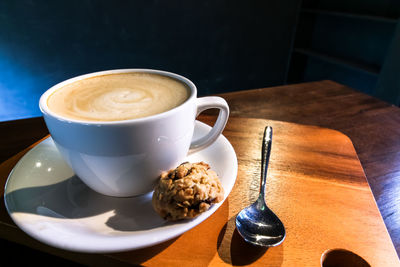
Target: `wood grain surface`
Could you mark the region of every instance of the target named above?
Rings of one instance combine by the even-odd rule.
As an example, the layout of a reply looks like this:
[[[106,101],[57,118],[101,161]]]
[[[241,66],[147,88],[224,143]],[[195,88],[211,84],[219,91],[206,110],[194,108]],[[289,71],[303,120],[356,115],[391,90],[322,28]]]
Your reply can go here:
[[[237,180],[233,190],[225,203],[208,219],[193,229],[175,239],[146,249],[105,255],[97,255],[67,252],[46,246],[30,238],[13,224],[7,214],[3,202],[0,207],[0,232],[3,238],[24,243],[49,253],[86,264],[98,265],[135,263],[148,266],[181,265],[199,266],[246,265],[257,264],[265,266],[319,266],[320,258],[324,251],[334,248],[347,249],[359,255],[373,266],[400,266],[399,261],[369,187],[351,140],[340,132],[324,128],[270,120],[237,118],[232,117],[223,133],[232,144],[238,157],[239,169]],[[274,127],[274,135],[267,187],[267,203],[283,221],[287,229],[287,236],[282,245],[268,249],[253,247],[244,242],[235,229],[235,217],[238,212],[257,198],[260,180],[261,141],[263,129],[267,124]],[[0,165],[0,179],[3,184],[8,173],[24,152],[23,152]],[[204,122],[211,123],[214,118],[203,116]]]
[[[254,118],[261,118],[324,127],[337,130],[348,136],[353,143],[390,235],[399,255],[400,252],[400,122],[400,108],[389,104],[378,99],[356,91],[346,86],[330,81],[313,82],[273,87],[222,94],[229,104],[231,111],[231,117]]]

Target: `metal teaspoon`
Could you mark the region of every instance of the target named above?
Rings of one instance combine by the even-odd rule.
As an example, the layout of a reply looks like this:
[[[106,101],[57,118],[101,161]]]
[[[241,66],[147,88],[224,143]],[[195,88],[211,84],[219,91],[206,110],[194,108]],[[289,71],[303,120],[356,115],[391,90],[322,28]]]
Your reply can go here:
[[[239,233],[244,239],[245,241],[258,246],[266,246],[264,247],[276,246],[282,243],[286,235],[285,228],[281,221],[267,206],[265,200],[265,189],[268,165],[270,156],[272,139],[272,127],[269,126],[265,128],[264,133],[262,147],[262,159],[261,174],[262,182],[259,196],[256,202],[242,210],[236,217],[236,226]]]

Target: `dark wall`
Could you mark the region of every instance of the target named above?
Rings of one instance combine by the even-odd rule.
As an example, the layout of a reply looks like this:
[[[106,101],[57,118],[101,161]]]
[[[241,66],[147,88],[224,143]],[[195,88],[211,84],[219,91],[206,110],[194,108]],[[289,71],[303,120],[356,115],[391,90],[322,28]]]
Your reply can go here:
[[[268,1],[177,1],[173,0],[163,1],[105,1],[75,0],[71,1],[23,0],[19,1],[3,0],[0,4],[0,121],[40,115],[37,105],[40,95],[47,89],[58,82],[77,75],[102,70],[122,68],[153,68],[176,72],[189,78],[197,85],[200,95],[207,95],[221,92],[255,88],[283,84],[287,70],[298,0]]]
[[[398,74],[400,57],[400,24],[399,20],[400,14],[400,1],[396,0],[312,0],[303,0],[300,10],[295,39],[294,52],[292,57],[288,80],[289,83],[294,83],[327,79],[336,81],[349,86],[363,92],[380,98],[396,105],[400,105],[400,79]]]

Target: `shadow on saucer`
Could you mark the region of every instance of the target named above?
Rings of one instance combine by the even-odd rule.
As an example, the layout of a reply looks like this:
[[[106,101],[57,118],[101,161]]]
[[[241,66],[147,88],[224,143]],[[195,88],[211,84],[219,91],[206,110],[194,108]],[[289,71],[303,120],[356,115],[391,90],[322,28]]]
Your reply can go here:
[[[240,266],[248,265],[255,262],[259,259],[264,256],[266,258],[263,262],[264,266],[281,266],[283,259],[283,244],[276,247],[266,248],[268,247],[255,246],[245,242],[236,229],[235,222],[237,216],[232,216],[228,221],[221,230],[218,237],[217,248],[220,258],[224,261],[229,264]]]
[[[110,213],[108,219],[105,223],[107,226],[117,231],[140,231],[153,229],[153,228],[167,225],[172,223],[164,221],[153,209],[151,201],[152,193],[136,197],[126,198],[111,197],[100,194],[94,191],[87,186],[75,175],[58,183],[42,186],[29,187],[15,190],[5,195],[7,206],[11,212],[17,212],[30,213],[50,217],[64,219],[77,219],[90,217],[106,213]]]
[[[136,197],[126,198],[111,197],[100,194],[92,190],[88,187],[75,175],[58,183],[42,186],[29,187],[15,190],[6,194],[5,198],[8,208],[12,212],[30,213],[46,217],[70,220],[85,218],[108,213],[106,219],[105,224],[114,230],[123,232],[128,231],[142,231],[149,230],[171,224],[179,224],[185,222],[168,222],[164,220],[153,210],[151,202],[152,193]],[[145,262],[166,249],[176,241],[180,236],[156,245],[141,249],[133,250],[125,252],[112,253],[130,262],[138,264]]]

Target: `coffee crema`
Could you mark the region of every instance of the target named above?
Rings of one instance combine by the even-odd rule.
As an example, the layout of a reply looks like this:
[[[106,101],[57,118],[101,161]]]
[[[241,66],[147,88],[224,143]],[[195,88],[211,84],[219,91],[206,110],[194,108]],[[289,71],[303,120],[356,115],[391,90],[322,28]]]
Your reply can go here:
[[[66,85],[58,89],[50,95],[47,101],[48,108],[53,112],[63,117],[73,119],[87,121],[117,121],[141,118],[161,113],[177,107],[190,97],[189,90],[184,83],[169,77],[157,74],[137,72],[127,73],[110,74],[92,77],[74,82]]]

